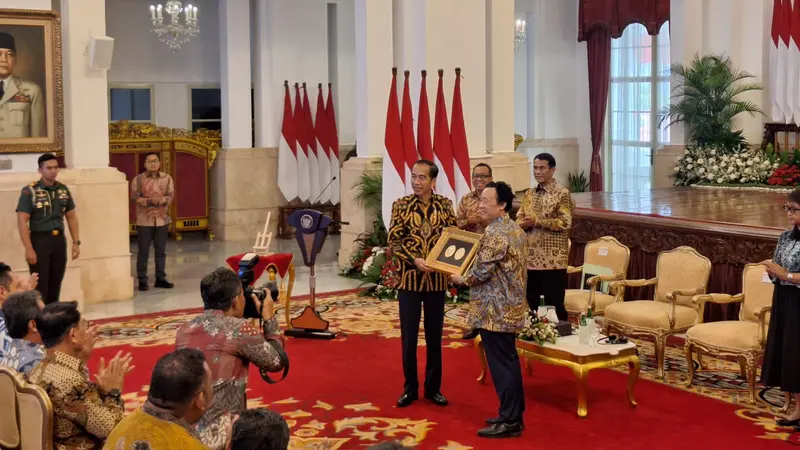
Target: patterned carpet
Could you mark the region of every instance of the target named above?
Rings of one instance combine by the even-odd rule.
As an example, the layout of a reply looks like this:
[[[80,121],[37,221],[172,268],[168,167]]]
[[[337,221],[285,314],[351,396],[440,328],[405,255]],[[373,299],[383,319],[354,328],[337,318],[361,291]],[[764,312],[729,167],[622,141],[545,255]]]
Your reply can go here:
[[[775,426],[773,418],[778,409],[760,400],[754,405],[749,404],[746,383],[740,376],[738,364],[706,356],[704,361],[708,369],[696,372],[694,384],[690,387],[684,387],[688,377],[685,358],[682,347],[668,347],[666,358],[667,384],[672,388],[717,400],[734,406],[732,410],[742,425],[747,425],[760,441],[781,441],[794,440],[790,429]],[[348,293],[318,299],[318,308],[324,318],[331,322],[331,328],[340,332],[342,336],[332,342],[345,342],[349,339],[386,339],[399,342],[400,333],[396,301],[381,301]],[[170,312],[162,314],[95,321],[101,326],[102,337],[93,361],[103,355],[116,353],[119,346],[130,347],[130,351],[174,344],[176,328],[199,312],[195,310]],[[249,396],[249,406],[268,405],[282,412],[292,427],[293,435],[291,448],[363,448],[364,444],[354,447],[345,445],[346,439],[338,444],[330,438],[314,438],[325,428],[320,415],[335,408],[330,404],[319,400],[305,408],[315,411],[313,420],[309,419],[310,413],[301,409],[293,410],[291,406],[301,401],[291,397],[268,402],[261,396]],[[397,438],[412,444],[422,442],[432,422],[416,422],[399,418],[382,418],[375,420],[358,417],[336,421],[337,433],[351,428],[354,434],[364,433],[357,429],[369,422],[371,429],[403,429]],[[471,342],[460,340],[467,308],[463,305],[447,305],[444,333],[444,347],[452,349],[471,347]],[[637,340],[642,366],[640,378],[663,384],[655,375],[655,364],[652,342]],[[145,382],[140,389],[128,390],[126,381],[126,406],[129,411],[137,408],[146,397],[147,387]],[[371,402],[348,404],[342,407],[355,413],[377,409]],[[782,404],[783,396],[770,390],[765,397],[774,404]],[[437,448],[474,448],[454,441],[448,441]],[[292,347],[308,340],[290,340],[286,347],[291,355]],[[144,367],[151,366],[163,351],[159,351],[145,362]],[[472,370],[478,375],[477,357],[474,364],[465,367],[464,371]],[[290,377],[298,377],[300,369],[294,366]],[[307,302],[297,302],[292,316]],[[420,346],[424,347],[423,333],[420,331]],[[486,448],[515,448],[494,445]],[[396,386],[392,386],[392,397],[396,396]],[[282,319],[283,310],[275,314]],[[424,366],[424,359],[420,359],[420,369]],[[298,426],[298,420],[304,419],[302,426]],[[627,367],[618,369],[627,373]],[[590,398],[590,418],[592,409]]]

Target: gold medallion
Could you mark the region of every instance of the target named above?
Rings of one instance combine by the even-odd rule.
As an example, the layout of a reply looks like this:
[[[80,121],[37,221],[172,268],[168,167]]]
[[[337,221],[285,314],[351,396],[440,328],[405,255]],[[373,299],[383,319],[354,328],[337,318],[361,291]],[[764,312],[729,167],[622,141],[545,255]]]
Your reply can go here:
[[[464,248],[460,248],[456,251],[455,255],[455,259],[458,261],[460,261],[464,256],[466,252]]]
[[[445,251],[445,256],[448,258],[452,257],[453,255],[456,251],[456,246],[454,245],[450,245]]]

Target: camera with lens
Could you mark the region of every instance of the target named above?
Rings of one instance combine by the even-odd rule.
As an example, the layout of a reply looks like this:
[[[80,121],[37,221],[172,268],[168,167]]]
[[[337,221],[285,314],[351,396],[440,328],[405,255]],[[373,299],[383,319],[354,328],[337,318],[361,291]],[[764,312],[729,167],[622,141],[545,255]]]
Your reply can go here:
[[[238,276],[242,284],[245,300],[245,308],[243,318],[261,318],[262,314],[252,299],[252,295],[255,295],[261,303],[262,309],[266,298],[266,294],[265,290],[269,291],[271,297],[274,302],[278,302],[279,292],[276,282],[270,281],[256,288],[250,287],[255,280],[255,269],[259,262],[259,256],[254,253],[248,253],[239,261]]]

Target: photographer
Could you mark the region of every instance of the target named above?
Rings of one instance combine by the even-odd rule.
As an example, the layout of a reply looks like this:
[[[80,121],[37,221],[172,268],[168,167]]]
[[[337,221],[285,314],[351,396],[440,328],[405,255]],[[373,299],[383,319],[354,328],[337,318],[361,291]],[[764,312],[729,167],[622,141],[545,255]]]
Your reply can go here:
[[[263,304],[254,293],[250,298],[257,311],[261,311],[262,327],[261,331],[243,316],[247,302],[241,282],[236,273],[227,268],[220,267],[201,280],[201,292],[206,312],[181,326],[176,335],[176,349],[187,348],[196,348],[204,353],[211,370],[214,389],[214,400],[204,415],[195,425],[197,433],[203,443],[213,450],[224,449],[228,443],[231,418],[245,410],[249,363],[256,364],[264,381],[272,382],[267,372],[280,372],[289,364],[282,347],[278,323],[274,315],[274,305],[269,291],[265,292]]]

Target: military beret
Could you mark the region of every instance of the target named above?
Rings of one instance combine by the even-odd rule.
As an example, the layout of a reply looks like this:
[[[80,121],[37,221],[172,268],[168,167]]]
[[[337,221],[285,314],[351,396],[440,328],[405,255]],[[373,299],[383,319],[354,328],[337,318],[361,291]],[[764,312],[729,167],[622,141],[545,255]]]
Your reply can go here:
[[[15,41],[14,37],[8,33],[0,32],[0,48],[9,49],[16,52]]]

